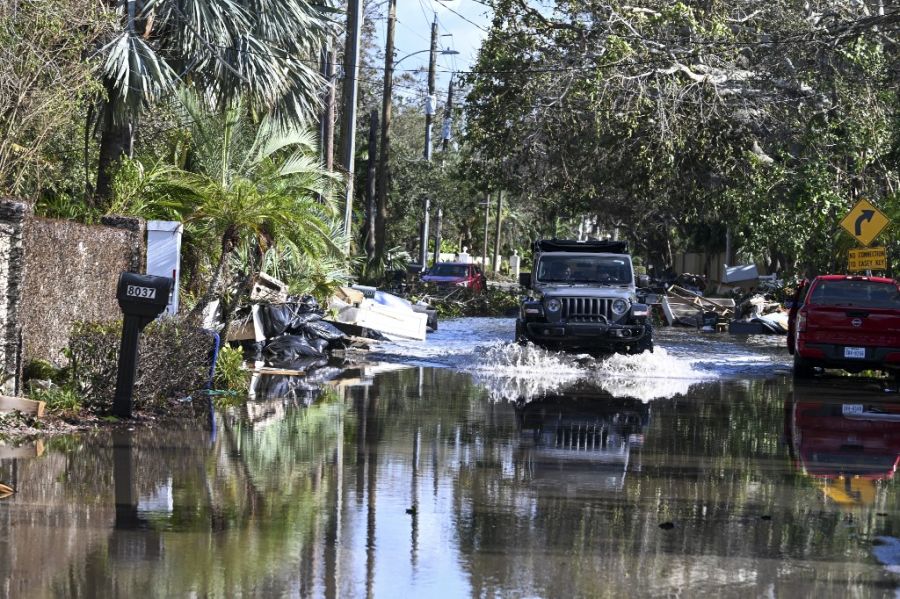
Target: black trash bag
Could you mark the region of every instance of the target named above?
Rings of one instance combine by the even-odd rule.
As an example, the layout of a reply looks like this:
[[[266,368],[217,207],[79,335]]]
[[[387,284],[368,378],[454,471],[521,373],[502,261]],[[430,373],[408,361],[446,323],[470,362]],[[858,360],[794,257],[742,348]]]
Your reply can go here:
[[[318,337],[309,337],[308,340],[310,345],[322,354],[326,353],[329,347],[329,341]]]
[[[313,312],[321,314],[322,311],[316,299],[312,295],[307,295],[301,297],[295,302],[298,308],[298,313],[308,313]]]
[[[271,359],[283,361],[287,361],[310,356],[314,357],[323,356],[323,353],[310,344],[309,340],[304,335],[285,335],[275,339],[268,344],[264,351],[267,359]]]
[[[315,338],[315,337],[329,341],[336,341],[345,337],[344,333],[333,325],[323,320],[317,320],[306,323],[302,328],[305,334],[310,338]]]
[[[260,311],[263,327],[263,332],[266,338],[269,339],[280,336],[293,326],[298,314],[298,308],[292,304],[269,304],[260,306]]]
[[[245,360],[258,360],[262,359],[263,353],[266,343],[265,341],[258,342],[251,339],[249,340],[244,340],[240,342],[244,357]]]

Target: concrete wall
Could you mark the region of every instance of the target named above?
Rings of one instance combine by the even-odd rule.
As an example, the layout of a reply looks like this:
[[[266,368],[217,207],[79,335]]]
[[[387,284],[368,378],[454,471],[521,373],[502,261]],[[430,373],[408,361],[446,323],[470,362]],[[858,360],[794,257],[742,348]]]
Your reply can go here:
[[[63,350],[67,344],[72,325],[77,321],[103,321],[117,319],[121,315],[115,296],[116,285],[121,271],[143,272],[145,257],[145,223],[139,219],[116,217],[105,218],[102,225],[85,225],[70,221],[36,218],[23,203],[0,200],[0,337],[3,341],[0,356],[3,378],[9,379],[18,373],[22,366],[35,358],[64,364]],[[11,379],[1,386],[6,393],[16,391]]]

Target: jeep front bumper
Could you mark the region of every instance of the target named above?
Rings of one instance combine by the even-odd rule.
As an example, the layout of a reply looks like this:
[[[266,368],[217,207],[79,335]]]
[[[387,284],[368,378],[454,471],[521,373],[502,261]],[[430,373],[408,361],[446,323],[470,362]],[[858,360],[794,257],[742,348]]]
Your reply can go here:
[[[580,323],[552,322],[525,322],[525,329],[529,340],[538,343],[572,347],[620,347],[636,345],[648,336],[649,327],[643,324],[609,324],[593,322]]]

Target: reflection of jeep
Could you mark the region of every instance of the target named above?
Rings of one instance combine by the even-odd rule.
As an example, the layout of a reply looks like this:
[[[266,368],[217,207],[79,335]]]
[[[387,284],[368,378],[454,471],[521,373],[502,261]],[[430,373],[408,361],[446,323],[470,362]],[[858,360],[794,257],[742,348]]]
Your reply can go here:
[[[534,248],[534,267],[530,282],[533,294],[522,303],[516,325],[516,339],[520,342],[528,341],[553,349],[567,349],[597,352],[639,353],[653,349],[651,325],[648,306],[638,301],[631,259],[624,241],[577,241],[552,239],[536,241]]]

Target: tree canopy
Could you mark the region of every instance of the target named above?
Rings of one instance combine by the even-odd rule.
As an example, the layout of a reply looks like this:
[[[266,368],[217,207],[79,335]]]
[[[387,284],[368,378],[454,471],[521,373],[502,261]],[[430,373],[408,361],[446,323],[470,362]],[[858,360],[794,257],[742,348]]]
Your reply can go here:
[[[693,242],[709,249],[722,250],[728,225],[744,250],[791,269],[800,258],[818,267],[832,254],[837,218],[856,198],[864,196],[892,205],[898,184],[897,152],[896,35],[900,12],[889,11],[877,2],[752,2],[569,1],[540,6],[523,0],[497,0],[493,25],[469,75],[466,144],[485,176],[554,215],[592,214],[608,229],[619,227],[637,246],[661,263],[671,264],[672,244]]]

